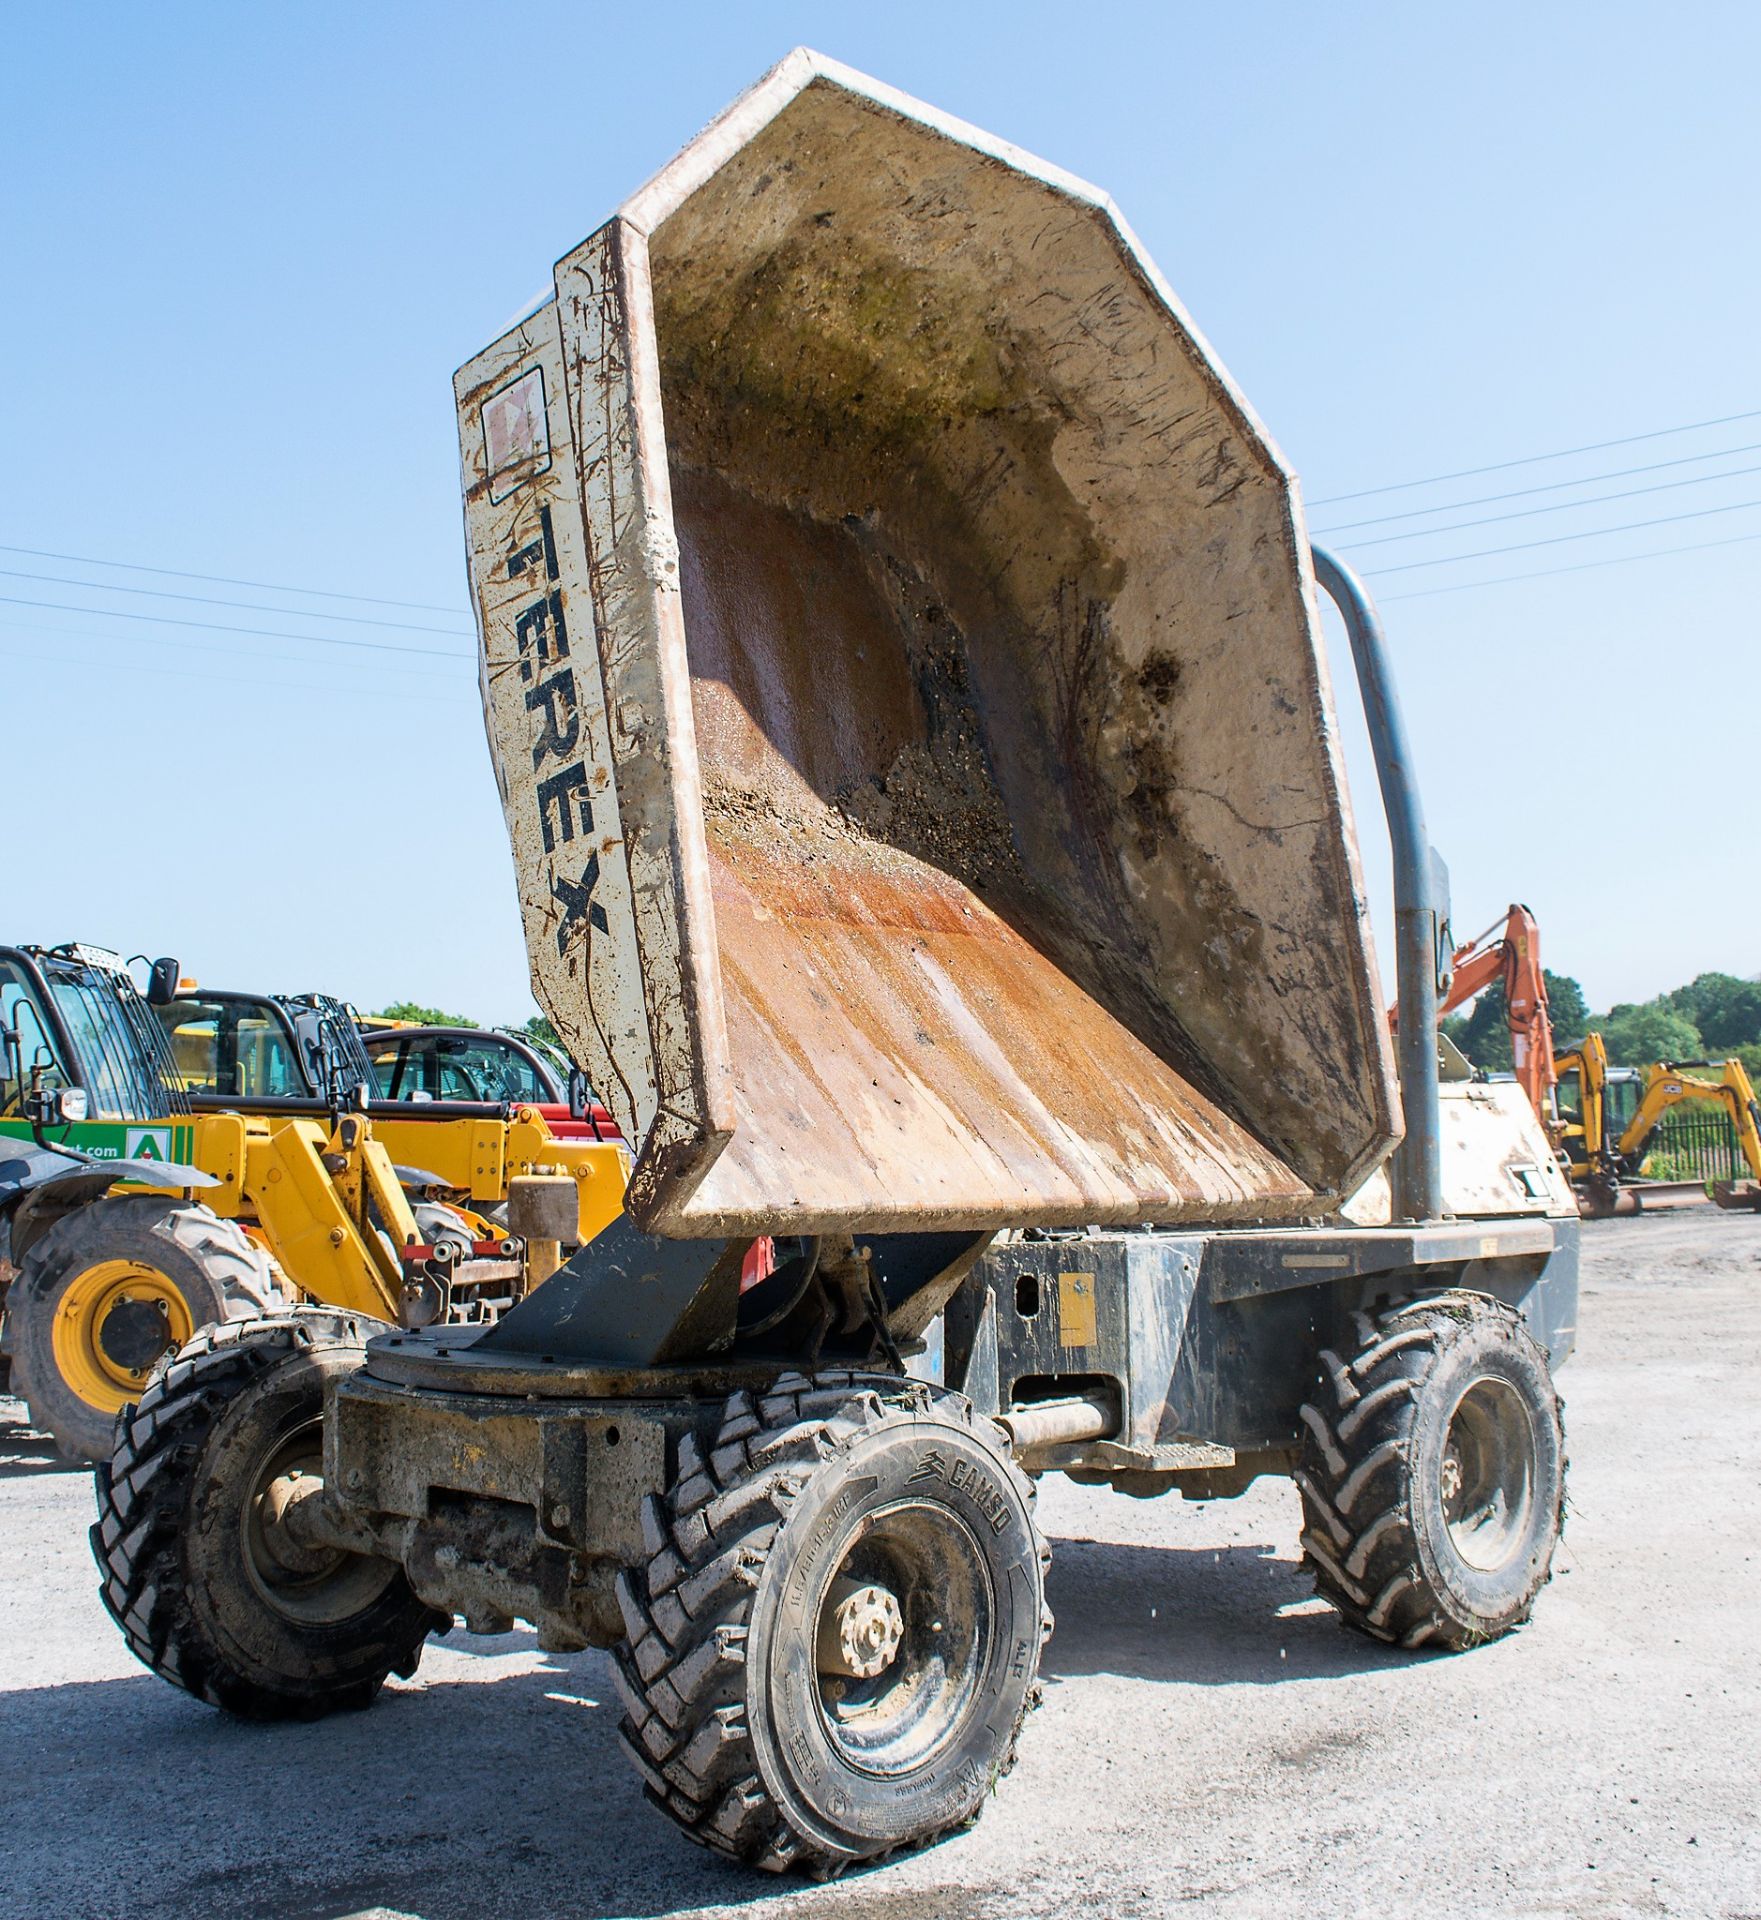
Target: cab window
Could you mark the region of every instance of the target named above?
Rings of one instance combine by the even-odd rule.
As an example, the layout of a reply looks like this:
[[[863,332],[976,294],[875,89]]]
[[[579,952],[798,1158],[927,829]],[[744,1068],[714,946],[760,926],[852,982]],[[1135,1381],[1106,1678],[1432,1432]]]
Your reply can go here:
[[[401,1041],[395,1044],[368,1048],[379,1096],[385,1099],[411,1099],[428,1092],[421,1083],[421,1061],[411,1062],[409,1042]]]
[[[389,1099],[530,1104],[547,1102],[554,1096],[538,1070],[513,1045],[490,1036],[427,1035],[399,1039],[371,1049],[380,1096]]]
[[[549,1096],[532,1064],[509,1045],[489,1040],[440,1039],[436,1047],[442,1099],[480,1100],[517,1103],[539,1103]]]
[[[1608,1082],[1605,1095],[1605,1122],[1612,1134],[1618,1137],[1634,1119],[1640,1103],[1642,1088],[1637,1077],[1617,1080],[1611,1076]]]
[[[61,1062],[29,982],[15,962],[0,960],[0,1027],[16,1031],[20,1040],[17,1060],[8,1045],[0,1058],[0,1114],[15,1116],[22,1112],[23,1094],[29,1090],[34,1068],[42,1069],[37,1083],[48,1090],[69,1087],[71,1079]],[[22,1085],[15,1069],[22,1067]]]
[[[160,1009],[180,1081],[188,1090],[248,1098],[300,1095],[306,1092],[291,1043],[272,1012],[244,1003],[180,1000]]]

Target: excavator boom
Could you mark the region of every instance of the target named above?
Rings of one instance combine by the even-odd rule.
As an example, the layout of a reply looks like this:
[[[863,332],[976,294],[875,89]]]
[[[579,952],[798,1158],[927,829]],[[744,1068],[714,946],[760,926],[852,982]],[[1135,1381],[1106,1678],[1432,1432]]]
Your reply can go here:
[[[1466,1004],[1497,981],[1504,985],[1515,1075],[1545,1127],[1553,1124],[1551,1096],[1557,1079],[1545,978],[1541,962],[1538,924],[1527,906],[1512,902],[1503,920],[1454,951],[1451,963],[1451,983],[1437,1006],[1439,1019]],[[1390,1024],[1397,1026],[1398,1007],[1390,1009]]]

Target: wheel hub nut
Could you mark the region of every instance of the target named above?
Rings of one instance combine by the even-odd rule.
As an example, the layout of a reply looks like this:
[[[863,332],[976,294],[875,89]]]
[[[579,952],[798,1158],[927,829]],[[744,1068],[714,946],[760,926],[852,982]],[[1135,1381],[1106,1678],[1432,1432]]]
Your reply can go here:
[[[260,1510],[263,1543],[270,1557],[281,1570],[300,1577],[322,1573],[337,1560],[334,1549],[301,1540],[296,1525],[289,1525],[290,1516],[302,1502],[315,1496],[322,1488],[322,1480],[297,1470],[279,1476],[264,1490]]]
[[[841,1578],[834,1582],[821,1615],[817,1652],[819,1673],[867,1680],[881,1674],[895,1659],[903,1634],[904,1622],[899,1600],[890,1590],[877,1584]]]

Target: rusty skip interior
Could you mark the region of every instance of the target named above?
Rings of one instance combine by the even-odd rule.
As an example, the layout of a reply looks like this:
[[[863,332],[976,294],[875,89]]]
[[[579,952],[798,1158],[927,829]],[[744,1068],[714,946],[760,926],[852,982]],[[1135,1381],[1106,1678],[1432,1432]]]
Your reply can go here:
[[[696,745],[738,1126],[691,1205],[706,1226],[765,1218],[828,1226],[898,1214],[930,1224],[1273,1217],[1326,1207],[1387,1144],[1386,1064],[1328,700],[1296,549],[1290,483],[1205,356],[1121,250],[1116,228],[1093,208],[840,89],[812,86],[745,145],[649,235],[654,310]]]

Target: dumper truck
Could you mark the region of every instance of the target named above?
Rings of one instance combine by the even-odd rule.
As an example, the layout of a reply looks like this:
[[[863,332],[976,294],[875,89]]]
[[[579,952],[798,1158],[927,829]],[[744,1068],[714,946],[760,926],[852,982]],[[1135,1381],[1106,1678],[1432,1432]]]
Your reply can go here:
[[[756,1867],[832,1873],[968,1826],[1016,1758],[1051,1624],[1035,1483],[1054,1470],[1135,1493],[1224,1497],[1269,1472],[1295,1479],[1316,1586],[1353,1628],[1401,1648],[1466,1649],[1524,1621],[1549,1573],[1565,1491],[1556,1366],[1574,1338],[1576,1211],[1520,1090],[1439,1083],[1434,1028],[1448,914],[1374,608],[1347,570],[1310,549],[1293,474],[1110,201],[1051,165],[804,50],[770,72],[556,267],[552,295],[460,371],[455,391],[482,691],[538,1001],[636,1149],[624,1214],[490,1329],[378,1332],[318,1310],[214,1328],[165,1360],[119,1430],[92,1534],[105,1604],[147,1666],[232,1713],[265,1719],[364,1704],[456,1618],[478,1633],[530,1622],[544,1648],[612,1650],[627,1754],[654,1804],[696,1842]],[[1380,996],[1316,589],[1343,611],[1395,848],[1399,1074]]]

